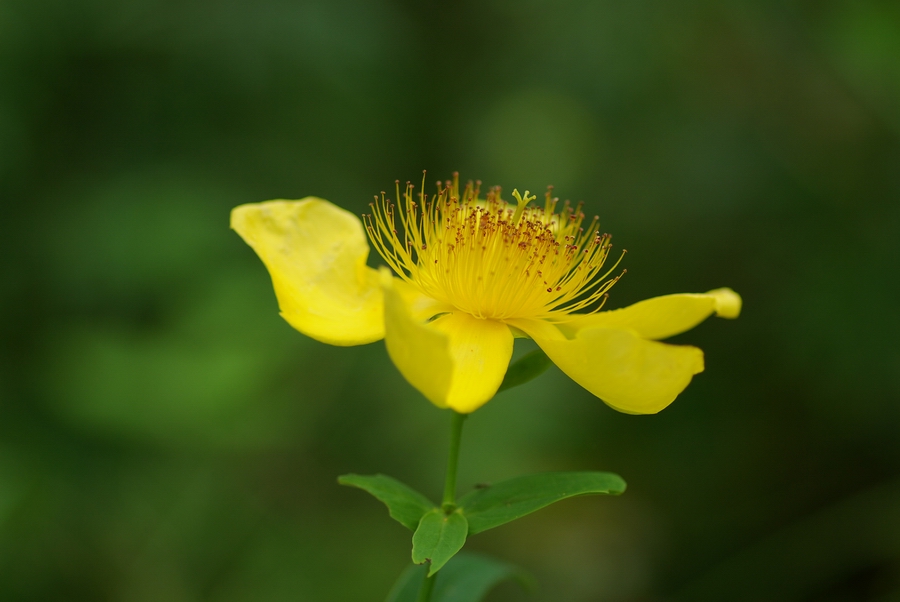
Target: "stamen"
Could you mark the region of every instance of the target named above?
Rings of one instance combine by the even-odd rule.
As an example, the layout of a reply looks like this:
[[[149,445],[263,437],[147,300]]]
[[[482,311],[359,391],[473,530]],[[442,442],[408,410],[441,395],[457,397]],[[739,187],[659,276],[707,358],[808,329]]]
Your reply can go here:
[[[435,195],[425,195],[425,175],[423,171],[422,187],[414,197],[414,185],[407,183],[401,198],[400,181],[395,182],[397,205],[383,194],[370,204],[372,212],[363,216],[365,226],[374,248],[400,277],[416,286],[426,294],[479,318],[493,319],[534,318],[563,322],[570,313],[598,305],[590,311],[597,311],[604,303],[610,289],[621,276],[607,279],[621,261],[624,251],[612,268],[601,275],[602,268],[611,249],[610,236],[599,232],[597,216],[585,229],[581,202],[573,208],[567,200],[556,213],[559,199],[552,196],[552,187],[548,187],[543,208],[528,206],[537,197],[526,191],[523,197],[514,189],[515,209],[503,199],[500,187],[491,188],[481,199],[481,181],[469,181],[460,192],[458,173],[446,182],[437,182]]]

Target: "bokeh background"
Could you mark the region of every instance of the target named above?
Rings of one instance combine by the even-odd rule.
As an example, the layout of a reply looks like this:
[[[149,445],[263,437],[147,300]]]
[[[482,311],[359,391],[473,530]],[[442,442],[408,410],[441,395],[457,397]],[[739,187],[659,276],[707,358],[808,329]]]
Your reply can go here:
[[[469,540],[470,548],[517,562],[541,584],[531,598],[509,585],[492,594],[493,601],[900,601],[900,4],[892,0],[688,1],[493,0],[454,2],[387,0],[1,0],[0,22],[0,599],[9,601],[324,602],[381,600],[409,559],[409,534],[366,494],[336,485],[338,473],[385,471],[437,497],[441,488],[449,420],[401,379],[380,345],[333,348],[300,336],[279,318],[267,273],[252,251],[227,227],[231,206],[268,199],[320,195],[356,212],[396,179],[445,178],[452,174],[539,193],[551,183],[560,197],[584,201],[627,254],[627,276],[614,288],[609,308],[650,296],[731,286],[744,296],[745,312],[737,322],[713,319],[675,340],[703,347],[708,368],[670,408],[649,418],[617,414],[554,369],[527,385],[502,394],[468,420],[463,442],[460,487],[543,470],[611,470],[625,476],[630,490],[621,498],[579,498]]]

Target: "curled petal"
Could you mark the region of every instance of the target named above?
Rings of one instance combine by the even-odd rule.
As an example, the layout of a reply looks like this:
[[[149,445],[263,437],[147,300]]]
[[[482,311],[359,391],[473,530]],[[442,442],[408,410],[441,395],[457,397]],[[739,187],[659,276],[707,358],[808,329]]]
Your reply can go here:
[[[572,339],[566,338],[558,327],[543,321],[522,319],[510,321],[512,325],[530,335],[557,366],[572,379],[616,410],[632,414],[650,414],[658,412],[667,406],[687,387],[693,376],[704,369],[703,354],[700,349],[689,346],[676,346],[643,339],[630,329],[591,326],[580,329]]]
[[[736,292],[729,288],[725,287],[709,291],[705,294],[715,298],[715,311],[717,316],[722,318],[733,319],[739,317],[742,307],[742,298]]]
[[[582,329],[596,326],[631,329],[642,338],[657,340],[667,338],[691,329],[713,314],[725,318],[737,318],[741,309],[741,297],[730,288],[721,288],[701,294],[676,294],[657,297],[645,300],[621,309],[585,315],[575,315],[559,326],[567,335],[573,336]]]
[[[504,377],[513,350],[513,337],[507,325],[496,321],[479,319],[458,311],[444,314],[429,322],[417,318],[401,292],[402,286],[385,271],[382,276],[385,292],[385,341],[389,355],[404,377],[437,407],[450,408],[461,413],[471,413],[491,399],[497,391]]]
[[[377,271],[365,266],[369,249],[361,222],[356,216],[322,199],[308,197],[298,201],[278,200],[238,206],[231,213],[231,226],[256,252],[269,271],[283,318],[297,330],[322,342],[337,345],[355,345],[373,342],[383,338],[383,299]]]

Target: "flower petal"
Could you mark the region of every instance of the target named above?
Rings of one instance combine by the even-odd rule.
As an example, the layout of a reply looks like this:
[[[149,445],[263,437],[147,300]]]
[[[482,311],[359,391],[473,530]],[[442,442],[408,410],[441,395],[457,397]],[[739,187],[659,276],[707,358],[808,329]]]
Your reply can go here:
[[[643,339],[630,329],[593,326],[580,329],[574,338],[568,340],[559,328],[547,322],[521,319],[511,321],[512,325],[529,334],[557,366],[572,379],[615,409],[624,413],[637,414],[657,413],[671,403],[690,382],[694,375],[704,370],[703,352],[696,347],[671,345]]]
[[[510,362],[513,350],[514,337],[507,325],[493,320],[479,319],[462,312],[455,312],[436,319],[430,326],[448,335],[451,352],[454,362],[453,376],[446,404],[459,413],[471,413],[493,398],[502,382]]]
[[[576,315],[560,325],[561,329],[572,337],[581,329],[594,326],[631,329],[641,337],[655,340],[667,338],[693,328],[714,313],[723,318],[737,318],[741,309],[741,297],[730,288],[721,288],[702,294],[675,294],[651,298],[621,309],[585,315]]]
[[[384,295],[384,305],[385,343],[389,356],[406,380],[436,406],[443,408],[447,407],[446,399],[450,386],[453,369],[448,337],[443,333],[427,326],[425,322],[416,318],[395,285],[396,281],[390,274],[382,271],[382,280]]]
[[[423,322],[429,321],[440,314],[455,312],[457,310],[453,306],[432,298],[423,293],[418,287],[399,278],[392,278],[391,282],[394,289],[402,298],[403,303],[416,321]],[[389,276],[391,271],[384,268]]]
[[[501,384],[512,354],[513,336],[506,324],[494,321],[478,319],[461,312],[447,313],[430,322],[416,318],[400,291],[399,280],[384,274],[383,279],[385,290],[385,341],[389,355],[404,377],[434,405],[464,413],[472,413],[493,397]]]
[[[256,252],[269,271],[283,318],[297,330],[319,341],[335,345],[355,345],[373,342],[383,338],[383,299],[377,271],[365,266],[369,249],[361,222],[356,216],[322,199],[308,197],[298,201],[278,200],[238,206],[231,213],[231,226]]]

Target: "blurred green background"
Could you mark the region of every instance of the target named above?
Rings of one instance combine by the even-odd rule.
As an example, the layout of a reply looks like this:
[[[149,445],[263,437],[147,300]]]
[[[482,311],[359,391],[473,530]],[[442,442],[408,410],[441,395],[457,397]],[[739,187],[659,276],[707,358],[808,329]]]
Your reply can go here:
[[[385,471],[437,497],[441,489],[449,420],[402,380],[380,344],[339,349],[308,340],[280,320],[266,271],[251,250],[227,227],[231,206],[273,198],[319,195],[356,212],[396,179],[445,178],[451,173],[539,193],[550,183],[561,197],[584,201],[627,254],[628,274],[613,290],[609,308],[661,294],[731,286],[744,296],[746,312],[735,322],[713,319],[676,339],[705,349],[708,369],[664,413],[646,418],[617,414],[555,370],[492,401],[467,422],[461,461],[460,488],[543,470],[611,470],[630,482],[625,497],[574,499],[470,540],[469,547],[520,563],[541,582],[532,600],[547,602],[781,600],[799,601],[900,600],[900,4],[893,0],[767,1],[642,0],[616,1],[192,0],[1,0],[0,5],[0,347],[0,599],[13,601],[190,602],[380,601],[408,561],[410,535],[365,493],[336,486],[338,473]],[[492,594],[494,601],[526,598],[511,585]]]

